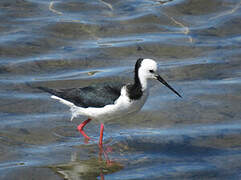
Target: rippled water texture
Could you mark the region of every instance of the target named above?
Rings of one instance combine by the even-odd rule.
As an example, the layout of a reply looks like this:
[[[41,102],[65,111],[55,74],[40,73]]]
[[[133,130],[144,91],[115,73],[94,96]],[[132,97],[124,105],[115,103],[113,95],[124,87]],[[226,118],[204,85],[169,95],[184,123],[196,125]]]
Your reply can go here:
[[[0,0],[0,153],[0,179],[112,179],[241,179],[241,44],[241,0],[97,0]],[[157,82],[153,82],[149,99],[141,111],[136,115],[107,123],[104,140],[109,157],[113,162],[110,167],[98,158],[99,149],[96,142],[85,143],[83,137],[77,132],[76,127],[84,119],[80,118],[70,122],[70,115],[67,107],[49,98],[48,94],[29,87],[28,85],[63,88],[85,86],[95,83],[113,81],[131,81],[133,77],[133,66],[139,57],[155,59],[159,64],[160,73],[184,98],[179,98],[169,90]],[[86,133],[92,137],[98,138],[99,122],[91,122],[86,129]]]

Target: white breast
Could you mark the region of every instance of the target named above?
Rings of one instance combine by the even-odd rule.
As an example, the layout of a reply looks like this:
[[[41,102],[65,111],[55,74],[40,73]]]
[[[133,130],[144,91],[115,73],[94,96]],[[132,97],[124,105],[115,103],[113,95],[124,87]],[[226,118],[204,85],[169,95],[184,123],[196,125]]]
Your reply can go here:
[[[128,96],[127,95],[126,89],[124,86],[121,91],[121,93],[120,97],[116,100],[114,104],[107,105],[101,108],[94,108],[90,107],[85,109],[82,109],[80,115],[84,115],[89,117],[90,118],[99,120],[101,122],[105,122],[114,119],[119,118],[123,116],[128,115],[132,113],[134,113],[140,110],[144,104],[148,96],[148,91],[144,91],[142,96],[140,99],[136,100],[130,100]]]

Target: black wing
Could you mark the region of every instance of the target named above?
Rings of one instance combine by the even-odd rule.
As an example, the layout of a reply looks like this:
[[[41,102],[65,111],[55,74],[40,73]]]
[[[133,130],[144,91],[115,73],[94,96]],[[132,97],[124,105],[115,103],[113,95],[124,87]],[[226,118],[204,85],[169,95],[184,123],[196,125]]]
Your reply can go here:
[[[38,87],[38,89],[40,89],[54,95],[64,99],[73,103],[77,106],[84,107],[84,108],[91,107],[102,107],[108,104],[113,104],[116,99],[120,96],[120,91],[124,84],[117,83],[102,83],[104,84],[99,84],[93,85],[86,87],[80,88],[60,89],[53,89],[45,87]]]

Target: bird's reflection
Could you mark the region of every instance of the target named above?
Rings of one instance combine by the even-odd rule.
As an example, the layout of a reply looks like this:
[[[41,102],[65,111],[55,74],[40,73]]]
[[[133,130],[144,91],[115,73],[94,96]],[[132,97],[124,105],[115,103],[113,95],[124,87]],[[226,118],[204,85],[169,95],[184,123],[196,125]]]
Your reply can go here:
[[[106,164],[110,166],[112,162],[108,156],[108,152],[109,154],[112,150],[113,149],[109,146],[106,147],[106,150],[103,144],[99,144],[99,161],[103,161],[103,158],[102,157],[104,156],[106,163]],[[96,141],[93,139],[91,139],[85,138],[84,141],[85,144],[88,144],[90,140]]]
[[[70,162],[67,163],[54,165],[50,166],[51,169],[59,175],[65,179],[71,180],[82,179],[95,179],[99,176],[101,180],[105,180],[104,176],[121,170],[123,167],[122,165],[109,159],[108,154],[110,150],[109,148],[104,149],[103,145],[99,148],[99,157],[97,158],[93,158],[95,157],[85,160],[78,160],[78,153],[76,152],[71,155],[71,157]]]

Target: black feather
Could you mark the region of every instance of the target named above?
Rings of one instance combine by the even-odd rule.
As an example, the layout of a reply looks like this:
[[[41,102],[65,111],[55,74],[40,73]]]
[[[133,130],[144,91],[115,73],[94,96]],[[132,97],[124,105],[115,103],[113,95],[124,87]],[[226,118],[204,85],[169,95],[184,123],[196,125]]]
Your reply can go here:
[[[124,84],[116,83],[104,83],[100,84],[97,84],[86,87],[80,88],[57,89],[53,89],[45,87],[36,87],[39,89],[49,93],[56,96],[64,99],[73,103],[77,106],[84,107],[84,108],[91,107],[102,107],[109,104],[113,104],[118,97],[120,96],[120,92],[122,87]]]
[[[131,100],[136,100],[140,99],[143,94],[142,88],[139,78],[138,71],[140,67],[143,60],[143,58],[139,58],[136,63],[135,66],[134,84],[129,84],[127,85],[127,89],[128,95]]]

